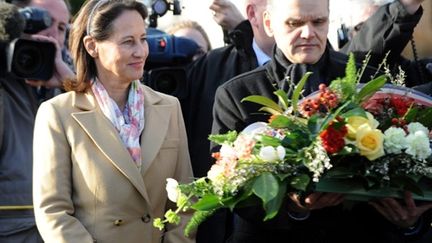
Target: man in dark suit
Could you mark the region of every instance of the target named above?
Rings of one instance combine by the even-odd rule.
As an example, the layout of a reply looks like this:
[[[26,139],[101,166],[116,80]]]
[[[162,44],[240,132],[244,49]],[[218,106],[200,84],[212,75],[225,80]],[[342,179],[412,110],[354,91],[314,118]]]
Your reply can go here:
[[[267,10],[264,11],[264,24],[267,34],[275,38],[276,43],[270,63],[245,74],[235,77],[218,88],[214,105],[214,117],[212,133],[224,133],[230,130],[240,131],[252,122],[266,120],[267,115],[258,113],[259,106],[248,102],[242,103],[242,99],[250,95],[262,95],[277,100],[273,93],[277,88],[287,91],[299,81],[308,70],[313,72],[304,88],[305,95],[317,90],[320,83],[328,84],[333,80],[344,75],[344,71],[347,58],[344,54],[334,52],[327,44],[327,37],[329,22],[329,0],[269,0]],[[245,208],[237,211],[236,224],[230,242],[291,242],[357,242],[357,234],[368,233],[365,231],[361,232],[349,227],[350,215],[344,211],[342,207],[343,195],[332,193],[313,193],[302,200],[295,194],[286,201],[282,211],[274,219],[263,222],[263,210],[259,208]],[[385,219],[386,223],[398,229],[397,238],[403,242],[405,235],[409,236],[413,232],[420,232],[424,225],[419,222],[420,217],[428,207],[416,206],[411,196],[407,195],[405,199],[411,208],[402,205],[393,199],[385,199],[378,207],[392,207],[389,202],[393,205],[398,205],[398,210],[391,211],[396,217],[387,212],[377,209]],[[390,231],[383,228],[383,234]],[[363,77],[370,77],[367,73]],[[374,232],[381,234],[379,230]]]

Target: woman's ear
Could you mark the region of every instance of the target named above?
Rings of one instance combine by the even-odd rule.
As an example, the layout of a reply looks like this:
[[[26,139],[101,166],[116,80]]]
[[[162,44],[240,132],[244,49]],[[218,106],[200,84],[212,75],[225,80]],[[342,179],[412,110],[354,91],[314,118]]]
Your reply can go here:
[[[83,40],[83,43],[86,50],[89,54],[91,56],[94,58],[96,58],[98,57],[97,44],[94,38],[90,36],[85,36]]]

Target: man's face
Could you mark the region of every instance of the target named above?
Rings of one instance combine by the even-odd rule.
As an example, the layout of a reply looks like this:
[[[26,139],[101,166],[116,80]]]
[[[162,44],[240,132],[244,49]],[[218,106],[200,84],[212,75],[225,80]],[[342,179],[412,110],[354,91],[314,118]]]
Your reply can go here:
[[[264,23],[267,34],[274,37],[277,45],[282,51],[288,60],[294,63],[314,64],[319,60],[325,51],[329,24],[329,11],[328,0],[272,0],[273,4],[269,9],[264,12]]]
[[[62,49],[64,45],[67,28],[68,23],[70,16],[69,12],[65,3],[63,0],[32,0],[30,6],[42,8],[47,10],[52,18],[53,21],[50,27],[37,33],[38,34],[55,38]]]

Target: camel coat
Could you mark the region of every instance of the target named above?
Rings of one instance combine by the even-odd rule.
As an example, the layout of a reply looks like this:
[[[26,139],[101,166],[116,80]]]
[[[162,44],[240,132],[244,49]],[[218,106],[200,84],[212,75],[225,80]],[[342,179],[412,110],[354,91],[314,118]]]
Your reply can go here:
[[[73,243],[98,242],[151,243],[162,242],[181,243],[194,241],[183,236],[185,220],[184,216],[179,227],[168,225],[165,233],[151,226],[155,217],[163,217],[165,210],[176,205],[169,201],[165,190],[166,178],[174,178],[181,182],[189,182],[192,178],[192,173],[187,146],[187,140],[181,110],[177,99],[157,92],[146,87],[144,104],[145,114],[145,126],[141,136],[142,166],[141,173],[137,168],[113,125],[103,114],[91,92],[85,93],[68,92],[43,103],[37,113],[34,136],[33,197],[37,226],[45,242],[66,242]]]

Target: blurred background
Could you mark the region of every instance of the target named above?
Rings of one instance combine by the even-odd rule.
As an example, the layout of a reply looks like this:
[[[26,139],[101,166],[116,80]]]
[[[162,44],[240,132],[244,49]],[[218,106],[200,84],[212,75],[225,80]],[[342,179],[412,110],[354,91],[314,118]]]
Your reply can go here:
[[[212,12],[209,8],[213,0],[180,0],[182,11],[181,15],[175,15],[170,11],[158,19],[158,28],[164,30],[170,26],[174,22],[184,19],[194,20],[203,26],[209,36],[213,48],[223,46],[223,32],[219,25],[216,24],[212,17]],[[424,13],[419,25],[415,28],[414,38],[418,52],[419,58],[432,56],[432,1],[426,1],[423,3]],[[330,23],[329,38],[333,46],[337,47],[337,30],[342,22],[349,22],[356,18],[358,13],[355,9],[345,7],[352,1],[359,1],[357,0],[330,0]],[[82,0],[71,0],[73,14],[77,12],[84,1]],[[231,0],[244,15],[244,0]],[[408,58],[412,58],[412,48],[409,44],[404,52],[404,56]],[[155,0],[140,0],[148,6]],[[380,0],[384,2],[389,0]]]

